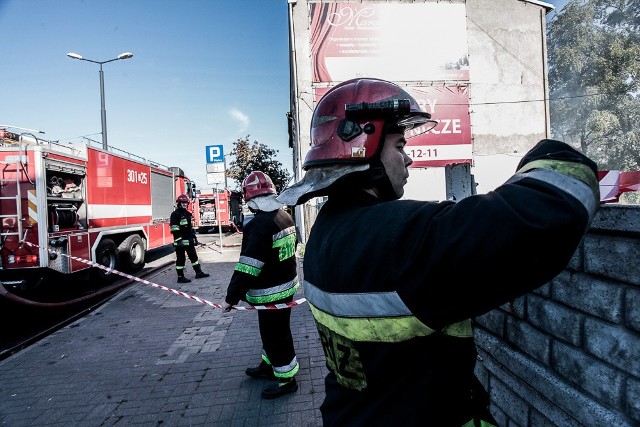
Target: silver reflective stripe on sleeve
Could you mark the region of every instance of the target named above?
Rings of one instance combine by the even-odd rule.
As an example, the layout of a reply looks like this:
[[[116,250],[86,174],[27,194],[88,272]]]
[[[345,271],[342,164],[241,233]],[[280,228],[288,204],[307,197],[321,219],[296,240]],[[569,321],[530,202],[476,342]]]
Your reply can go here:
[[[305,297],[317,308],[332,315],[342,317],[381,317],[414,316],[396,292],[377,292],[353,294],[324,292],[305,280],[303,283]]]
[[[325,336],[331,335],[338,341],[343,340],[341,345],[348,346],[349,341],[356,342],[401,342],[417,337],[427,337],[436,331],[430,328],[413,315],[396,292],[358,293],[354,294],[325,292],[305,280],[304,285],[304,292],[319,330],[324,331]],[[443,329],[442,333],[447,335],[467,338],[472,336],[472,329],[469,319],[458,324],[450,325]]]
[[[264,262],[261,261],[254,258],[249,257],[245,256],[240,256],[238,262],[244,264],[260,269],[264,266]]]
[[[286,228],[273,235],[273,241],[275,241],[279,239],[288,235],[296,233],[295,232],[295,226],[291,226],[291,227]]]
[[[544,169],[536,169],[522,174],[517,174],[511,177],[506,183],[508,184],[516,182],[525,178],[531,178],[548,183],[571,195],[581,203],[587,211],[589,216],[589,220],[588,225],[592,222],[599,205],[596,195],[592,189],[586,184],[579,180],[555,171]]]
[[[335,334],[334,338],[339,340],[344,339],[341,345],[348,345],[349,341],[358,342],[401,342],[417,337],[427,337],[436,331],[429,327],[412,314],[396,292],[350,293],[339,293],[325,292],[307,281],[303,281],[304,292],[319,330],[323,330],[325,334]],[[473,336],[471,321],[468,319],[448,326],[441,330],[442,334],[463,338],[469,338]]]

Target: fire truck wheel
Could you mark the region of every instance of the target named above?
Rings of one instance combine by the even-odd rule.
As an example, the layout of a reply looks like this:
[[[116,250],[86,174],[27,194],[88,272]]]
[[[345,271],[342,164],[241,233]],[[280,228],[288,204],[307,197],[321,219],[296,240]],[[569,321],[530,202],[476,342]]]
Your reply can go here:
[[[143,239],[138,235],[131,235],[122,242],[118,249],[120,256],[120,260],[123,271],[136,272],[142,269],[145,263],[145,245]]]
[[[117,267],[117,247],[114,241],[110,239],[103,239],[98,246],[96,253],[96,262],[99,264],[109,268],[116,269]],[[106,282],[111,280],[116,275],[111,272],[108,272],[102,269],[95,268],[98,278]]]

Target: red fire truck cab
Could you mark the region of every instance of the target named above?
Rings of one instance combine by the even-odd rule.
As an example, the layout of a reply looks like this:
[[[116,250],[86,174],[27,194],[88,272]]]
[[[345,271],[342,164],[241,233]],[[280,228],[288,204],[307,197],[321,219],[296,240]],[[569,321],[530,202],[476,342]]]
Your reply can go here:
[[[194,226],[199,233],[203,233],[222,231],[230,231],[242,227],[242,212],[241,210],[242,198],[241,194],[224,189],[217,192],[213,190],[203,190],[197,195],[194,205]]]
[[[106,150],[85,144],[63,144],[30,138],[0,129],[0,218],[2,222],[0,233],[0,280],[26,287],[49,272],[68,274],[90,271],[100,279],[107,280],[113,273],[92,266],[90,261],[119,271],[136,272],[144,266],[146,251],[172,243],[169,225],[169,217],[174,208],[176,196],[182,193],[194,198],[196,188],[180,168],[160,166],[140,157],[110,147]]]

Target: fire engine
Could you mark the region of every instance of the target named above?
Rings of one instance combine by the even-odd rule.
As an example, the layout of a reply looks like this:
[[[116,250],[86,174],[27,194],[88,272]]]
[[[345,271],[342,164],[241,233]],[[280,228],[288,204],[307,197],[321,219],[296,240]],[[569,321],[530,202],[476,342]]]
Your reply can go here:
[[[102,281],[109,281],[113,276],[113,272],[93,267],[79,259],[88,260],[112,269],[130,272],[138,271],[144,267],[146,251],[172,243],[169,220],[177,195],[182,193],[195,197],[195,185],[180,168],[163,166],[113,147],[107,150],[91,146],[91,141],[84,143],[64,144],[38,139],[32,134],[17,134],[0,128],[0,218],[2,222],[0,233],[0,279],[3,284],[11,283],[15,289],[28,290],[37,282],[53,272],[69,275],[83,272]]]
[[[233,193],[226,189],[217,192],[211,189],[207,190],[203,190],[197,195],[194,205],[194,227],[200,233],[206,233],[210,231],[217,231],[219,226],[222,231],[227,231],[238,228],[238,224],[242,225],[242,213],[241,208],[242,196],[238,193]]]

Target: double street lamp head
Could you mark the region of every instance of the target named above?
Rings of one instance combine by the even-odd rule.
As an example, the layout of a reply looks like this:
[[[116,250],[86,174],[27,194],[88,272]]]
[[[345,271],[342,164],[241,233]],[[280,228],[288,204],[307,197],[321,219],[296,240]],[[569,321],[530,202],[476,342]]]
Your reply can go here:
[[[120,54],[115,58],[105,61],[98,61],[87,59],[80,55],[76,53],[71,52],[67,54],[68,57],[79,60],[82,60],[95,63],[102,64],[118,60],[122,60],[132,58],[133,54],[130,52],[125,52]]]

